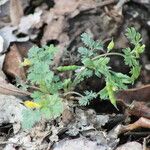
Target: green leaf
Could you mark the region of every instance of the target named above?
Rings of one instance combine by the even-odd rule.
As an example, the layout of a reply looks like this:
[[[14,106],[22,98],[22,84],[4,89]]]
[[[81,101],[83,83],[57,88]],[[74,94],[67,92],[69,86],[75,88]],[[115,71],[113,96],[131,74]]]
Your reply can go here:
[[[90,59],[90,58],[86,58],[82,60],[82,62],[86,68],[93,69],[94,69],[94,65],[93,60]]]
[[[134,83],[134,80],[138,78],[140,74],[141,68],[139,65],[138,66],[134,66],[131,70],[130,72],[132,76],[131,77],[132,83]]]
[[[84,33],[82,34],[81,35],[81,39],[84,44],[91,49],[93,49],[93,47],[95,43],[95,42],[89,34],[85,33]]]
[[[90,50],[85,47],[79,47],[78,50],[79,53],[81,54],[82,58],[90,57],[94,55],[93,51]]]
[[[106,57],[102,57],[94,61],[94,63],[96,75],[102,74],[106,77],[110,75],[109,71],[110,67],[111,66],[106,65],[109,63],[110,59],[111,58]]]
[[[126,34],[127,38],[131,41],[131,43],[135,45],[141,42],[142,41],[141,34],[136,31],[135,28],[131,27],[132,28],[127,28],[125,36]]]
[[[42,100],[45,94],[39,91],[34,91],[31,95],[31,96],[34,100],[34,102],[40,102],[41,100],[41,98]]]
[[[101,99],[103,100],[108,99],[109,96],[108,93],[106,86],[97,94],[99,94]]]
[[[85,96],[81,97],[79,101],[79,103],[82,107],[83,106],[89,105],[90,101],[97,97],[97,93],[96,93],[92,91],[86,91],[84,92]]]
[[[43,115],[45,118],[54,119],[59,116],[60,116],[63,110],[63,106],[61,98],[56,94],[52,95],[47,95],[46,94],[45,99],[43,99],[40,103],[41,106],[42,104],[42,108],[41,111]]]
[[[125,48],[127,49],[123,49],[124,55],[125,53],[124,58],[125,64],[130,66],[131,67],[137,65],[137,63],[136,56],[132,53],[130,48]]]
[[[145,47],[144,43],[143,45],[137,44],[133,50],[135,52],[136,58],[139,58],[140,54],[144,52],[145,48]]]
[[[31,129],[35,124],[35,123],[39,122],[41,118],[41,114],[39,110],[35,110],[27,109],[25,110],[23,110],[22,114],[23,118],[22,121],[22,125],[23,129]]]

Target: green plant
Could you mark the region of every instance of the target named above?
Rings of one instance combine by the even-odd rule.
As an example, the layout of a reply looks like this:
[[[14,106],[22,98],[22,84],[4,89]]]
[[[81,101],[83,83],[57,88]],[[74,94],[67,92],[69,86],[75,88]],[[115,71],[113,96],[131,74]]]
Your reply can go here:
[[[113,105],[117,108],[116,105],[115,91],[122,89],[126,89],[128,84],[133,84],[134,82],[138,77],[140,73],[141,68],[139,62],[139,60],[140,54],[144,52],[145,46],[142,42],[142,38],[140,34],[134,29],[136,28],[131,27],[126,30],[126,36],[131,43],[133,48],[128,47],[123,49],[121,53],[116,52],[112,52],[113,49],[115,45],[113,39],[111,41],[108,45],[106,50],[104,50],[102,41],[95,41],[86,33],[81,34],[81,39],[85,46],[83,47],[79,47],[78,52],[80,53],[81,59],[83,66],[74,66],[75,69],[80,67],[81,68],[77,70],[75,74],[75,78],[73,81],[71,86],[75,87],[78,84],[86,78],[91,77],[89,76],[95,75],[99,77],[104,77],[106,85],[101,91],[97,93],[97,97],[99,94],[101,99],[109,99]],[[117,72],[113,71],[109,64],[110,58],[110,56],[114,56],[112,55],[123,57],[125,64],[129,66],[130,68],[130,72],[131,76],[129,76],[120,72]],[[89,103],[87,99],[92,100],[92,94],[94,99],[95,97],[95,93],[90,93],[89,99],[86,95],[79,100],[84,101],[80,103],[85,105]],[[59,67],[59,71],[67,69],[72,67],[68,65],[68,68],[61,66],[63,67]],[[102,54],[98,53],[102,52]]]
[[[54,73],[50,68],[52,65],[54,55],[57,51],[57,48],[52,45],[48,46],[44,46],[41,48],[37,47],[33,47],[29,50],[28,57],[22,64],[24,66],[29,65],[27,79],[31,86],[36,86],[37,90],[32,93],[31,96],[33,98],[34,102],[25,102],[25,104],[29,109],[24,110],[23,113],[23,119],[22,123],[24,128],[31,128],[35,123],[39,121],[43,118],[49,119],[53,119],[57,117],[62,113],[63,109],[62,99],[59,95],[59,90],[63,88],[63,84],[60,80],[58,76],[54,74]]]
[[[78,51],[81,57],[82,66],[71,65],[69,66],[59,66],[55,71],[52,65],[54,56],[58,49],[52,45],[48,46],[43,46],[42,48],[34,47],[29,50],[28,57],[22,64],[23,66],[28,65],[29,67],[28,72],[27,79],[30,85],[38,87],[36,88],[38,89],[34,91],[31,96],[34,102],[26,101],[25,104],[30,109],[26,109],[23,113],[23,127],[27,128],[31,127],[42,118],[51,119],[58,117],[62,113],[63,109],[63,98],[67,95],[73,94],[79,96],[75,98],[79,100],[79,105],[87,105],[90,101],[98,96],[102,99],[109,99],[114,106],[116,107],[115,91],[127,88],[127,84],[133,84],[138,77],[139,76],[141,67],[140,68],[139,60],[140,54],[144,51],[145,45],[141,43],[142,39],[140,34],[133,28],[128,28],[126,31],[126,35],[129,40],[133,46],[133,48],[126,48],[122,50],[122,53],[112,52],[115,45],[113,39],[111,41],[108,45],[106,50],[104,50],[102,41],[95,41],[86,33],[81,34],[81,39],[85,46],[83,47],[79,47]],[[86,78],[93,76],[104,77],[106,84],[104,88],[97,93],[90,91],[85,91],[83,95],[74,91],[77,85]],[[131,68],[130,72],[131,76],[125,75],[120,72],[116,72],[109,66],[110,57],[114,55],[123,57],[125,64]],[[61,72],[66,71],[73,71],[74,73],[73,77],[68,79],[60,79],[58,75],[55,75],[57,71]]]

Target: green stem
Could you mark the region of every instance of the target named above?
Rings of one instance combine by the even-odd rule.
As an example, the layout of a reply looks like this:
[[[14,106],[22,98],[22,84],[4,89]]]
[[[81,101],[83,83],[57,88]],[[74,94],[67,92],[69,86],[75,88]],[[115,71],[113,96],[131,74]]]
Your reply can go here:
[[[65,96],[72,94],[78,95],[78,96],[82,97],[84,96],[79,93],[74,91],[69,91],[69,92],[62,94]]]
[[[102,57],[106,56],[110,56],[115,55],[124,57],[124,54],[113,52],[115,53],[107,53],[99,55],[93,58],[92,60],[95,60]]]

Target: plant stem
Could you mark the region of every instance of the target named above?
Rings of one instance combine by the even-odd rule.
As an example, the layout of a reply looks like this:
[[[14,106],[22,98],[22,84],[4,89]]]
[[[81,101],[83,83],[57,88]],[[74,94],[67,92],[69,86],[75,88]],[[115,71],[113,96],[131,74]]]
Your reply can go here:
[[[68,94],[73,94],[77,95],[81,97],[82,97],[84,96],[79,93],[74,91],[69,91],[69,92],[62,94],[65,96],[70,95]]]
[[[113,52],[115,53],[107,53],[99,55],[93,58],[92,60],[95,60],[101,57],[108,56],[116,55],[124,57],[124,54]]]

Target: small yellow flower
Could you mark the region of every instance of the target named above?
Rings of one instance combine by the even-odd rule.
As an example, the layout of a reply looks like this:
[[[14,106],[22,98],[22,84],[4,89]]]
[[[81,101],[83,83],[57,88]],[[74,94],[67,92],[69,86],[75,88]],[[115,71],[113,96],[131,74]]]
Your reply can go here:
[[[41,106],[41,105],[35,102],[29,101],[25,101],[24,104],[25,106],[32,109],[36,108],[40,108]]]
[[[24,58],[24,60],[21,64],[21,66],[30,66],[32,64],[30,60],[26,58]]]

